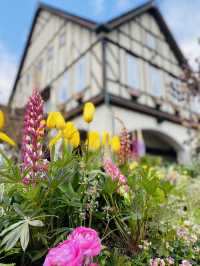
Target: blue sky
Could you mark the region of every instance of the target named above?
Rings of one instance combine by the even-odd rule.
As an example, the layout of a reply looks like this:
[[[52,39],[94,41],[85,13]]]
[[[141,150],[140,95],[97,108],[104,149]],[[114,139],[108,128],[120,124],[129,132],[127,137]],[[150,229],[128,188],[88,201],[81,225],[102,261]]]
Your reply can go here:
[[[31,23],[38,1],[34,0],[1,0],[0,5],[0,102],[6,102],[16,73],[17,66],[25,44],[26,38],[30,28]],[[197,44],[197,38],[200,37],[200,15],[199,17],[200,4],[200,0],[157,0],[156,3],[160,9],[166,21],[179,44],[186,56],[192,58],[196,57],[200,51]],[[79,15],[101,22],[107,20],[141,4],[145,2],[145,0],[43,0],[42,2],[47,3]]]

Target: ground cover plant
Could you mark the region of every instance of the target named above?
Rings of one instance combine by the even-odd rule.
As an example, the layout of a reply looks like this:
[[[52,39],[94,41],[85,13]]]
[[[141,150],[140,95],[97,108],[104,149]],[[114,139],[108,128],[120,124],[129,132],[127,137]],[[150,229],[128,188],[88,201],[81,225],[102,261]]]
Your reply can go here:
[[[3,159],[0,168],[0,265],[29,265],[60,266],[131,265],[161,265],[200,265],[200,212],[199,208],[200,200],[200,180],[198,175],[193,176],[191,167],[164,164],[159,158],[144,156],[144,145],[140,131],[137,138],[133,142],[123,122],[117,118],[122,127],[120,135],[112,136],[107,132],[88,131],[86,138],[82,138],[74,123],[65,120],[60,112],[51,112],[45,121],[43,111],[43,102],[39,93],[36,89],[27,104],[24,122],[22,145],[18,162],[1,150],[0,154]],[[95,115],[95,106],[90,102],[85,104],[83,114],[84,121],[90,125]],[[1,130],[0,139],[15,147],[15,142]],[[0,111],[0,129],[4,127],[4,115]]]

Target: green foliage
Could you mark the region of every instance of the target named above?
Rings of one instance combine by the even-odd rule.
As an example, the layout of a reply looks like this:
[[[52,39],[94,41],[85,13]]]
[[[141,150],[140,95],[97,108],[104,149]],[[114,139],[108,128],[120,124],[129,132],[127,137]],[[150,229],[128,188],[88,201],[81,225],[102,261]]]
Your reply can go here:
[[[47,177],[30,186],[22,185],[22,179],[28,173],[22,173],[19,166],[3,154],[5,162],[0,169],[0,262],[7,263],[1,265],[14,265],[13,261],[17,265],[42,265],[45,256],[49,248],[66,239],[68,233],[77,226],[90,226],[98,231],[102,239],[103,250],[98,259],[99,265],[122,265],[126,266],[137,265],[148,265],[150,260],[153,256],[166,258],[172,256],[175,260],[177,266],[183,258],[200,265],[199,252],[200,246],[198,241],[193,242],[187,239],[181,239],[177,235],[177,230],[186,227],[191,236],[199,234],[191,228],[200,222],[200,213],[199,209],[200,199],[200,180],[189,177],[190,172],[181,166],[163,166],[162,161],[157,158],[144,157],[132,171],[129,163],[120,166],[122,173],[127,177],[129,190],[124,190],[105,173],[102,166],[102,153],[83,151],[81,155],[76,152],[66,151],[60,157],[52,156],[48,169]],[[190,228],[184,224],[186,220],[191,222]]]

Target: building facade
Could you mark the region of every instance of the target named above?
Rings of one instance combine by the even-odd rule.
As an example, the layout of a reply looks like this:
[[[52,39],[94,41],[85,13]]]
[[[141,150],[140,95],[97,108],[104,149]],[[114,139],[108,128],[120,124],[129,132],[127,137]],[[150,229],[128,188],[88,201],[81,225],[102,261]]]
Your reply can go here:
[[[123,121],[130,132],[140,129],[143,133],[147,148],[147,152],[161,155],[184,162],[188,157],[189,151],[185,143],[188,138],[188,128],[184,125],[192,121],[194,125],[199,122],[200,106],[200,95],[191,96],[181,77],[184,75],[184,66],[186,61],[163,18],[159,10],[151,1],[141,6],[107,22],[100,24],[42,4],[37,9],[15,81],[10,101],[12,108],[23,108],[34,87],[39,87],[45,102],[45,112],[57,110],[62,111],[66,118],[74,120],[79,129],[88,130],[87,126],[83,121],[81,115],[84,102],[93,101],[97,108],[95,118],[89,128],[101,131],[107,130],[113,133],[119,133],[120,127],[117,117]],[[185,104],[189,94],[189,101]]]

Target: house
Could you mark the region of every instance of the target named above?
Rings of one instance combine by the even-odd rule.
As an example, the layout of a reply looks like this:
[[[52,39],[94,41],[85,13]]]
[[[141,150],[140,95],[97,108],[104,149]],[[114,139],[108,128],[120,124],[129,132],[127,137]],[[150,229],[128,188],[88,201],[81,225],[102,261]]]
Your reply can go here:
[[[125,124],[130,132],[140,129],[143,133],[148,153],[162,155],[172,160],[187,161],[189,150],[185,143],[188,139],[188,124],[192,127],[198,123],[200,110],[199,96],[193,96],[181,78],[184,73],[184,67],[187,63],[182,53],[159,10],[152,1],[101,24],[69,13],[41,3],[37,8],[16,78],[10,100],[12,108],[23,108],[34,87],[39,87],[45,102],[45,111],[61,110],[67,119],[73,119],[80,130],[88,130],[87,126],[83,121],[81,115],[84,103],[91,100],[97,106],[94,120],[89,128],[101,131],[107,130],[113,133],[119,133],[120,125],[116,117],[120,118]],[[190,101],[186,103],[185,99],[189,96]]]

